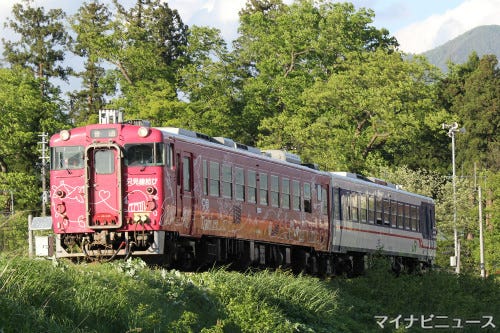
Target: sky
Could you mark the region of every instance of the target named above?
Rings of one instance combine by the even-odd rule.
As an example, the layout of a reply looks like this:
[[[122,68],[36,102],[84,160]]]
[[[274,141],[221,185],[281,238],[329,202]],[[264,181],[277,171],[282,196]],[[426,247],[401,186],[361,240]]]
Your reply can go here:
[[[362,7],[373,9],[375,13],[373,25],[378,28],[385,28],[399,40],[401,50],[410,53],[421,53],[438,46],[477,26],[495,24],[500,26],[500,0],[351,0],[357,9]],[[170,7],[178,10],[183,20],[188,24],[207,25],[221,29],[226,40],[233,40],[237,35],[238,11],[244,6],[245,0],[175,0],[169,2]],[[285,0],[286,4],[292,1]]]
[[[396,37],[400,45],[401,50],[408,53],[421,53],[436,47],[477,26],[495,24],[500,26],[500,0],[350,0],[358,8],[370,8],[374,10],[375,14],[373,25],[378,28],[385,28],[389,30],[390,34]],[[237,37],[238,17],[238,12],[244,5],[247,0],[168,0],[169,8],[177,9],[184,23],[188,25],[197,25],[214,27],[219,29],[228,44]],[[51,8],[62,8],[67,14],[73,14],[84,1],[69,0],[65,1],[57,0],[34,0],[35,6],[42,6],[47,10]],[[0,0],[0,18],[1,30],[0,37],[10,39],[8,33],[2,25],[16,0]],[[136,2],[134,0],[120,0],[126,6]],[[293,0],[284,0],[286,4]],[[100,0],[104,2],[111,2],[108,0]]]

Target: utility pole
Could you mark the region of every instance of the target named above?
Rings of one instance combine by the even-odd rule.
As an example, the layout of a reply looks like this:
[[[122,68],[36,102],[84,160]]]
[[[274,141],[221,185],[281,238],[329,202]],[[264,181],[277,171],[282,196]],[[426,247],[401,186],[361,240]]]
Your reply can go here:
[[[484,250],[483,228],[482,217],[482,196],[481,187],[479,184],[478,189],[479,213],[479,227],[480,249],[480,267],[481,277],[484,278],[486,277],[485,267]]]
[[[41,167],[42,189],[42,216],[46,216],[46,206],[48,202],[48,194],[46,190],[46,168],[48,164],[49,155],[47,153],[47,143],[48,134],[45,132],[37,136],[41,137],[41,142],[37,142],[42,145],[41,148]]]
[[[478,200],[479,230],[480,252],[480,274],[482,278],[486,277],[485,265],[484,250],[484,238],[483,234],[482,211],[482,194],[480,185],[478,184],[477,177],[477,165],[475,161],[474,164],[474,189],[477,189],[478,195]]]
[[[458,234],[456,222],[457,218],[456,197],[456,179],[455,156],[455,133],[459,132],[461,133],[465,133],[465,128],[457,128],[460,126],[455,122],[451,124],[447,124],[443,123],[442,126],[443,129],[448,129],[448,135],[452,140],[452,164],[453,174],[452,178],[453,192],[453,223],[455,255],[454,258],[455,270],[458,275],[460,272],[460,243],[458,238]]]

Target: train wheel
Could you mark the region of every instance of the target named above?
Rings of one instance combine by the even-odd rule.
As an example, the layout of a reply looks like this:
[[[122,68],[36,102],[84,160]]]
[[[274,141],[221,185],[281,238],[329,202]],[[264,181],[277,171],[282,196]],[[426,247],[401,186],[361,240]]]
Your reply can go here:
[[[294,247],[296,248],[292,248],[291,253],[291,261],[292,271],[297,274],[307,271],[307,254],[305,250],[300,248]]]
[[[352,255],[352,259],[353,276],[359,276],[363,274],[365,269],[365,265],[364,254],[362,253],[357,253]]]
[[[402,271],[403,271],[404,267],[401,257],[393,257],[392,259],[391,268],[393,273],[397,276],[399,276]]]
[[[277,268],[283,265],[284,261],[284,256],[279,246],[271,246],[273,245],[269,246],[269,254],[270,256],[269,261],[270,265],[274,268]]]

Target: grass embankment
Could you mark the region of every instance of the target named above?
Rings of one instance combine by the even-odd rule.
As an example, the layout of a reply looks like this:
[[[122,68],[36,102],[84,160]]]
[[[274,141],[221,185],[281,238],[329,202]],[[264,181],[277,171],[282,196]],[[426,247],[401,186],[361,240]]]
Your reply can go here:
[[[278,271],[249,273],[228,272],[220,269],[201,273],[182,273],[175,271],[147,269],[140,261],[118,262],[106,264],[76,265],[63,261],[31,260],[23,257],[0,255],[0,332],[395,332],[417,332],[430,330],[421,328],[421,314],[427,320],[431,315],[448,317],[436,317],[424,325],[450,325],[450,330],[434,328],[439,331],[482,332],[496,331],[490,326],[481,329],[492,315],[494,326],[500,327],[500,283],[491,279],[483,280],[474,277],[435,272],[419,276],[393,276],[384,269],[374,269],[365,276],[353,279],[337,278],[325,280]],[[382,318],[374,316],[389,316],[382,330],[377,323]],[[410,323],[411,314],[417,319],[410,329],[404,330]],[[463,329],[451,329],[458,324],[455,320],[460,318]],[[467,320],[481,320],[480,324],[465,324]],[[399,330],[394,319],[401,314]]]

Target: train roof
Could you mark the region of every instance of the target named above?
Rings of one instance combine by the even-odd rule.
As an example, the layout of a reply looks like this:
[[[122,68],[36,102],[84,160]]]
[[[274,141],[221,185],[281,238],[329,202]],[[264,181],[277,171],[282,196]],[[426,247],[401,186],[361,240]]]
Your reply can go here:
[[[282,150],[262,150],[258,148],[235,142],[231,139],[220,137],[211,137],[201,133],[174,127],[158,127],[157,129],[168,135],[183,139],[183,140],[219,149],[225,150],[229,152],[236,152],[245,156],[254,157],[288,166],[322,174],[327,175],[328,173],[317,169],[314,165],[302,163],[298,155]]]
[[[403,195],[407,195],[424,200],[422,201],[434,202],[434,200],[430,197],[415,193],[404,190],[401,186],[392,184],[376,178],[369,177],[365,177],[357,174],[346,172],[329,172],[333,180],[341,180],[346,181],[353,184],[357,184],[374,189],[378,189],[387,192],[399,194]]]
[[[387,192],[397,193],[417,197],[426,201],[432,201],[432,198],[404,190],[398,186],[387,182],[381,179],[370,177],[365,177],[354,173],[346,172],[330,172],[319,170],[316,165],[302,163],[298,155],[282,150],[261,150],[257,148],[238,143],[231,139],[220,137],[211,137],[201,133],[174,127],[163,127],[157,128],[165,134],[181,138],[185,140],[216,148],[240,153],[244,155],[256,157],[296,168],[329,176],[333,180],[342,180],[374,189],[378,189]]]

